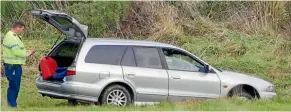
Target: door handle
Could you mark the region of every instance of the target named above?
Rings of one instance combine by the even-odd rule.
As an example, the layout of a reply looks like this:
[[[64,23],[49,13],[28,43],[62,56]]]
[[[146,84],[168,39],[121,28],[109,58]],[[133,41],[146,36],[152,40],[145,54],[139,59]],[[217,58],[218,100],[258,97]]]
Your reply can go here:
[[[172,79],[181,79],[181,77],[179,76],[171,76]]]
[[[133,73],[128,73],[126,74],[130,77],[134,77],[136,75]]]

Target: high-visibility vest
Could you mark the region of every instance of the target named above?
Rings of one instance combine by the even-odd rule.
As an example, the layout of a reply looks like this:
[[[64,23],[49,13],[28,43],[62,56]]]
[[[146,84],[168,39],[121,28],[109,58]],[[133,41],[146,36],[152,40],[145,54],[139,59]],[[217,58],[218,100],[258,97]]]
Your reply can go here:
[[[17,35],[17,34],[11,31],[9,31],[4,37],[2,46],[3,56],[4,63],[11,64],[25,64],[25,62],[27,55],[26,50],[24,46],[24,45],[20,39]]]

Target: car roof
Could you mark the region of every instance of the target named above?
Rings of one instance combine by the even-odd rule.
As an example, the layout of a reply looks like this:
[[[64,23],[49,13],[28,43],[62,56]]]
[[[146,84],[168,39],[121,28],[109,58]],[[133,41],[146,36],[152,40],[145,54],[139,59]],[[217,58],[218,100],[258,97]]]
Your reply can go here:
[[[85,43],[89,44],[106,45],[131,45],[142,46],[146,46],[163,47],[167,47],[181,49],[173,45],[162,43],[152,41],[144,40],[135,40],[127,39],[111,38],[87,38],[85,42]]]

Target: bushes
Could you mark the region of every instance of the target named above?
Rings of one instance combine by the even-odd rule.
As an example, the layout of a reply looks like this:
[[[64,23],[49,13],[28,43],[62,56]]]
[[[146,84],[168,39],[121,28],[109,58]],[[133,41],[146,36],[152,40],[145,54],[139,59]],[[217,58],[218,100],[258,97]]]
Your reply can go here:
[[[85,24],[89,26],[89,36],[92,37],[102,37],[105,32],[108,31],[116,31],[120,30],[120,26],[119,25],[120,21],[124,20],[125,15],[126,16],[128,8],[130,7],[131,2],[112,2],[98,1],[100,2],[96,2],[82,3],[82,2],[74,4],[73,5],[68,7],[68,13],[80,22],[80,23]]]
[[[153,37],[161,37],[165,34],[172,33],[169,35],[183,36],[181,35],[198,36],[210,33],[214,33],[221,28],[226,28],[250,34],[263,33],[271,34],[272,35],[278,33],[291,34],[290,30],[291,26],[291,12],[291,2],[276,1],[252,2],[241,1],[235,2],[193,1],[182,2],[180,1],[158,2],[132,2],[128,1],[124,2],[112,2],[102,1],[94,2],[88,1],[84,2],[66,1],[42,1],[40,2],[30,2],[36,4],[39,8],[60,10],[69,13],[82,23],[89,25],[90,35],[92,37],[110,36],[119,37],[129,37],[146,36],[142,38]],[[3,32],[14,20],[27,18],[27,23],[33,23],[34,21],[30,18],[25,17],[24,12],[29,13],[28,11],[32,8],[29,2],[21,2],[3,1],[1,4],[1,27]]]
[[[94,37],[102,37],[107,30],[111,31],[120,30],[119,24],[121,20],[123,20],[127,13],[127,11],[130,6],[131,2],[107,2],[103,1],[95,2],[78,2],[56,1],[43,1],[39,2],[33,2],[37,8],[43,9],[54,10],[59,10],[67,13],[77,19],[80,23],[89,25],[89,36]],[[1,1],[1,31],[4,32],[10,30],[11,26],[15,20],[20,19],[24,19],[27,25],[27,29],[26,27],[27,32],[25,36],[29,35],[29,36],[33,35],[38,36],[42,34],[38,34],[45,30],[49,30],[50,34],[55,34],[52,29],[48,29],[47,25],[40,21],[34,18],[30,13],[32,7],[29,2]]]
[[[10,30],[13,23],[15,21],[18,19],[24,19],[26,26],[24,35],[21,36],[28,50],[33,48],[33,49],[37,50],[36,54],[27,60],[27,64],[30,66],[38,66],[38,64],[40,57],[47,53],[52,46],[59,37],[64,38],[65,36],[51,25],[47,23],[32,16],[30,12],[32,8],[31,4],[26,1],[22,2],[2,1],[1,4],[1,31],[2,37],[6,34],[8,30]],[[127,10],[131,3],[132,2],[78,2],[56,1],[42,1],[40,2],[36,1],[32,3],[34,3],[38,8],[42,9],[55,10],[59,10],[63,11],[76,18],[79,22],[84,24],[88,23],[89,27],[89,36],[94,37],[100,37],[110,28],[114,29],[118,29],[119,22],[121,21],[126,14],[126,10]]]

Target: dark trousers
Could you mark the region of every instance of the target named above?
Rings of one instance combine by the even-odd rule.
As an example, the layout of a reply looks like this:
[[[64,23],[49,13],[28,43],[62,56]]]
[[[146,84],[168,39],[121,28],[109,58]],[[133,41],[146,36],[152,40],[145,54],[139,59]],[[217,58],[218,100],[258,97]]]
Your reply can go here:
[[[18,64],[8,64],[4,63],[5,70],[5,74],[9,82],[9,86],[7,90],[7,97],[8,105],[13,107],[17,107],[17,101],[16,101],[17,99],[20,87],[22,72],[22,66]]]

